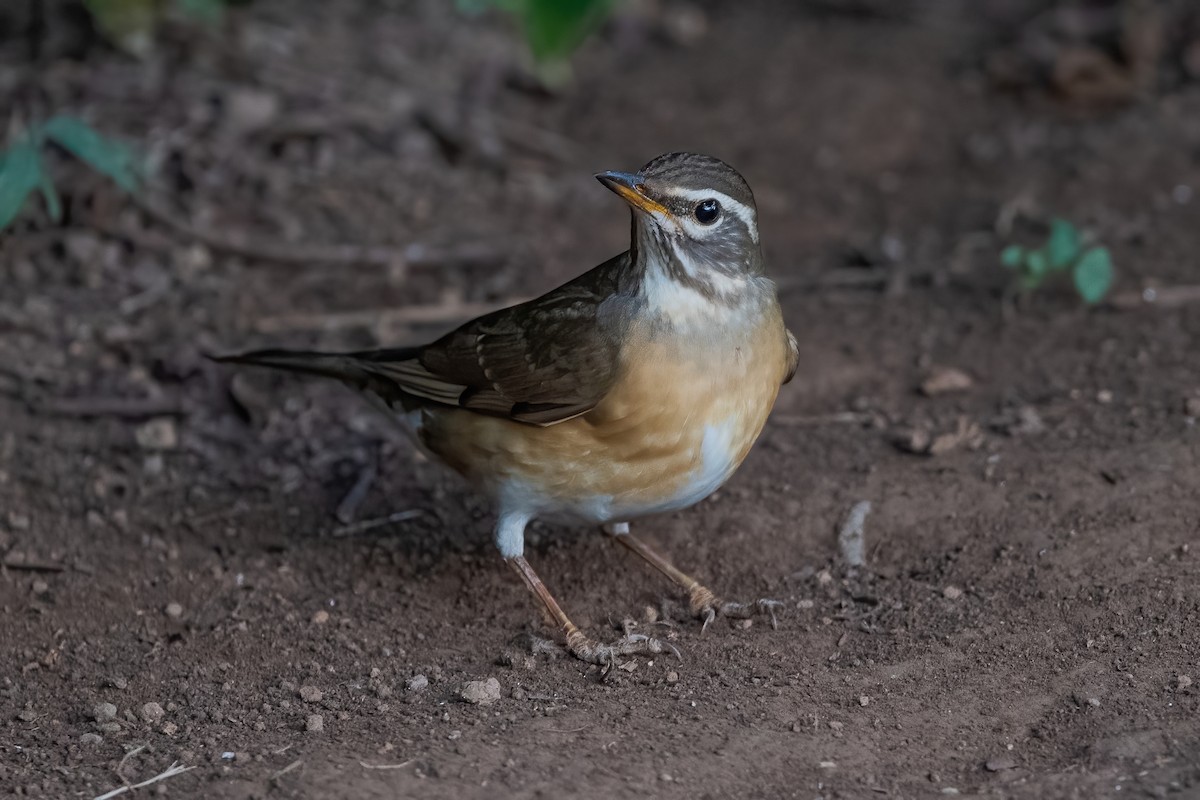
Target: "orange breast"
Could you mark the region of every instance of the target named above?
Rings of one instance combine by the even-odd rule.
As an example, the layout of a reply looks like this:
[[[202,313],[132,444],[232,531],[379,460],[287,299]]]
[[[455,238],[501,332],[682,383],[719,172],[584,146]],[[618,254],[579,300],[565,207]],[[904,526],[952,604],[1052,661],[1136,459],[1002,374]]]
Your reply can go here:
[[[647,328],[633,330],[626,341],[619,377],[605,399],[587,414],[552,426],[537,427],[459,410],[429,412],[421,434],[426,446],[487,493],[524,492],[522,500],[542,514],[596,522],[618,521],[694,504],[720,486],[741,463],[761,431],[777,395],[786,365],[786,336],[777,307],[758,325],[741,335],[707,338],[657,337]]]

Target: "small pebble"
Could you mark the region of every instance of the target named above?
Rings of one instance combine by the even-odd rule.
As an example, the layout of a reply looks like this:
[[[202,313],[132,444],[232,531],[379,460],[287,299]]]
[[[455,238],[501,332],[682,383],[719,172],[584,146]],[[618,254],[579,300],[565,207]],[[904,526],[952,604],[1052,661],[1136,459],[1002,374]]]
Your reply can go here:
[[[973,379],[963,371],[949,367],[934,367],[920,385],[920,389],[923,394],[930,397],[943,394],[967,391],[973,386]]]
[[[85,733],[80,736],[80,742],[85,745],[100,745],[103,741],[103,737],[97,733]]]
[[[963,591],[958,587],[951,585],[945,587],[942,592],[944,597],[947,599],[954,600],[958,599],[963,596]]]
[[[318,714],[312,714],[307,717],[305,723],[305,730],[308,732],[322,732],[324,728],[322,715]]]
[[[323,698],[323,691],[316,687],[311,685],[306,685],[299,688],[299,696],[307,703],[318,702]]]
[[[671,670],[667,672],[665,679],[668,684],[673,684],[678,682],[679,678],[678,672],[674,670]]]
[[[1193,679],[1189,676],[1185,674],[1177,675],[1176,682],[1176,689],[1185,689],[1193,685]]]
[[[92,716],[97,722],[104,723],[115,719],[117,715],[117,707],[111,703],[103,702],[94,706],[92,710]]]
[[[480,681],[470,681],[464,684],[460,690],[459,695],[461,699],[469,703],[481,705],[489,705],[499,700],[501,695],[501,687],[498,680],[494,678],[490,678]]]
[[[109,734],[118,734],[121,730],[121,724],[115,721],[111,721],[99,725],[99,729],[103,732]]]
[[[324,610],[319,610],[313,614],[311,620],[313,624],[319,625],[323,625],[329,621],[330,617],[329,613]]]
[[[1017,765],[1012,758],[1006,757],[1002,757],[988,760],[985,764],[985,768],[991,772],[997,772],[1012,769]]]
[[[140,714],[142,721],[148,724],[155,724],[162,720],[165,715],[165,713],[161,705],[156,702],[147,702],[140,708]]]
[[[42,595],[48,592],[49,586],[46,581],[39,579],[35,579],[32,583],[31,590],[36,595]]]
[[[429,682],[427,677],[421,673],[408,679],[405,685],[407,691],[415,693],[423,691],[428,688]]]
[[[172,619],[180,619],[183,614],[183,609],[180,603],[174,602],[169,602],[165,608],[165,614]]]
[[[660,774],[659,779],[663,782],[673,782],[674,778],[669,774],[664,772]]]
[[[168,736],[173,736],[178,730],[178,726],[172,722],[168,721],[162,724],[161,731],[162,733]]]
[[[869,705],[870,701],[869,696],[861,695],[858,699],[859,704],[861,707],[865,707]]]
[[[150,420],[136,429],[134,433],[137,444],[145,450],[172,450],[178,446],[178,435],[175,423],[171,418],[159,418]]]

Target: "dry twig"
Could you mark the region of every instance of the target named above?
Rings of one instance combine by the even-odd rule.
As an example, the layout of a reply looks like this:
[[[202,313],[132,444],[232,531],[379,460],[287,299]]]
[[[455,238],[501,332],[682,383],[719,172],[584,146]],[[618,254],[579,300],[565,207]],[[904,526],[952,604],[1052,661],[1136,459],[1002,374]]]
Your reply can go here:
[[[49,415],[75,417],[115,417],[129,419],[164,416],[183,416],[186,412],[179,400],[170,398],[77,397],[79,398],[48,398],[37,401],[35,405],[36,410]]]
[[[1112,308],[1123,311],[1130,311],[1145,308],[1176,309],[1191,304],[1200,303],[1200,284],[1157,287],[1151,287],[1138,291],[1128,291],[1114,295],[1108,302]]]
[[[182,766],[177,762],[173,762],[167,770],[147,780],[136,784],[123,786],[101,795],[94,798],[94,800],[108,800],[131,790],[138,789],[175,776],[187,771],[194,769],[194,766]]]
[[[392,770],[405,768],[415,762],[411,759],[404,762],[393,764],[388,764],[374,765],[360,760],[360,764],[363,768],[381,770]]]
[[[188,239],[201,243],[214,250],[255,260],[297,265],[318,263],[339,264],[365,264],[391,268],[436,267],[469,264],[492,264],[504,259],[504,254],[496,244],[485,242],[465,243],[440,247],[419,243],[410,244],[402,248],[376,245],[334,244],[295,244],[284,242],[260,240],[243,232],[220,232],[202,228],[166,209],[159,203],[134,194],[132,200],[143,213]]]
[[[424,513],[420,510],[406,510],[393,513],[383,517],[366,520],[356,523],[342,526],[331,531],[330,535],[337,538],[342,538],[359,534],[394,523],[404,521],[418,517]]]
[[[272,782],[276,781],[283,776],[291,772],[300,767],[303,763],[302,759],[297,759],[271,775],[268,780]]]

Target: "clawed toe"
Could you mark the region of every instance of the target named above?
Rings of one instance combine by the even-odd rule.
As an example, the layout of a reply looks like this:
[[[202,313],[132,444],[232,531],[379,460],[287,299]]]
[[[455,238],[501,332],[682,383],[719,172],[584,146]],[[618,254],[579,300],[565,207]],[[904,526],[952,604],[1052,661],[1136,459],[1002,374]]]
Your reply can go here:
[[[670,653],[682,661],[679,650],[671,644],[658,639],[641,634],[628,634],[621,639],[611,643],[599,643],[575,629],[567,637],[567,649],[576,657],[585,662],[611,668],[618,657],[640,654],[653,654]]]
[[[691,608],[695,617],[702,620],[701,633],[705,632],[718,615],[731,619],[748,619],[760,615],[767,616],[773,629],[778,629],[776,610],[784,605],[779,601],[771,599],[761,599],[747,603],[718,600],[710,591],[703,587],[697,587],[691,594]]]
[[[728,618],[739,619],[748,619],[758,615],[763,615],[767,616],[773,629],[778,629],[778,623],[775,609],[782,607],[782,602],[776,600],[763,598],[749,603],[731,602],[722,603],[720,614]]]

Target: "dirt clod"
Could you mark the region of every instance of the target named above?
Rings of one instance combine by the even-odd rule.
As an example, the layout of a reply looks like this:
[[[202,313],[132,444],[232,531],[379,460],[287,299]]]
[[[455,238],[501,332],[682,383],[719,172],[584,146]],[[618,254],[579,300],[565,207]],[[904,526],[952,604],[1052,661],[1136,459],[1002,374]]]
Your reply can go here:
[[[159,703],[151,701],[144,704],[140,710],[140,717],[142,721],[148,724],[155,724],[162,720],[165,715],[165,711]]]
[[[311,685],[305,685],[300,687],[298,693],[300,698],[305,702],[312,703],[321,701],[324,695],[323,690]]]
[[[459,697],[464,701],[472,704],[489,705],[499,700],[501,696],[501,687],[499,681],[493,677],[485,680],[476,680],[467,682],[459,689]]]
[[[305,722],[305,731],[312,733],[322,732],[324,729],[324,722],[322,714],[311,714],[306,717]]]
[[[95,705],[92,710],[92,716],[97,722],[102,723],[108,722],[116,718],[118,711],[116,705],[108,702],[102,702]]]
[[[408,679],[405,684],[406,690],[411,693],[416,693],[424,691],[429,685],[429,680],[424,674],[417,674]]]
[[[88,732],[81,735],[79,739],[82,744],[89,746],[95,746],[103,743],[103,737],[100,735],[92,732]]]
[[[164,612],[169,618],[177,620],[181,618],[184,612],[182,605],[176,602],[170,602],[165,607]]]
[[[311,622],[316,625],[324,625],[329,621],[330,617],[329,613],[323,609],[317,611],[312,615]]]

